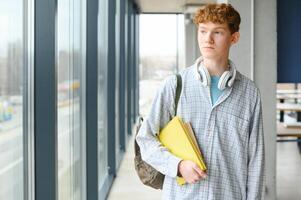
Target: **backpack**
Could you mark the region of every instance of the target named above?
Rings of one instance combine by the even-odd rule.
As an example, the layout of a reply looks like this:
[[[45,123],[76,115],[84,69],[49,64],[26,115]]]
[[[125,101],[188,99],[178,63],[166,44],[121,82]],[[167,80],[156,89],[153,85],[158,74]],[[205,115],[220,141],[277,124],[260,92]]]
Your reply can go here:
[[[162,189],[165,175],[164,175],[155,169],[144,161],[142,159],[139,145],[137,143],[136,138],[135,140],[134,147],[135,151],[135,155],[134,159],[135,169],[142,183],[155,189]],[[177,113],[177,106],[180,96],[182,88],[182,82],[181,75],[178,74],[176,75],[177,79],[176,93],[175,100],[175,117]],[[139,117],[136,128],[135,133],[135,139],[143,122],[143,117]]]

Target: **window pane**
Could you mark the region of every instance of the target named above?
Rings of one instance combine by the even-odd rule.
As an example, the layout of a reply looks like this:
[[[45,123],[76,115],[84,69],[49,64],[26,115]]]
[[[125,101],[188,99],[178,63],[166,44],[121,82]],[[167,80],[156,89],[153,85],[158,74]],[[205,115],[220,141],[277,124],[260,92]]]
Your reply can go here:
[[[185,51],[184,46],[184,15],[166,14],[141,14],[139,21],[139,30],[140,34],[139,43],[140,56],[139,71],[140,80],[139,84],[140,96],[139,100],[140,112],[141,116],[146,116],[150,108],[151,103],[159,86],[161,85],[163,80],[168,76],[171,75],[184,68],[184,55]]]
[[[83,177],[83,153],[84,144],[82,138],[85,135],[83,131],[83,122],[82,117],[84,114],[84,108],[82,103],[83,99],[83,73],[85,66],[84,62],[85,56],[85,39],[84,35],[85,29],[85,15],[84,2],[77,0],[58,0],[58,43],[57,47],[58,63],[57,70],[58,74],[57,87],[58,93],[57,97],[58,131],[58,194],[59,200],[82,200],[85,196],[84,192]]]
[[[24,41],[23,28],[23,0],[12,0],[10,1],[0,1],[0,199],[11,200],[20,200],[24,199],[23,195],[23,77],[25,68],[24,61],[24,56],[23,45]]]
[[[107,166],[108,166],[107,149],[107,131],[106,126],[107,110],[107,84],[106,86],[107,78],[107,33],[106,35],[107,29],[107,0],[99,1],[99,15],[98,38],[99,44],[98,48],[99,52],[98,65],[98,146],[99,170],[98,168],[100,187],[108,173]]]

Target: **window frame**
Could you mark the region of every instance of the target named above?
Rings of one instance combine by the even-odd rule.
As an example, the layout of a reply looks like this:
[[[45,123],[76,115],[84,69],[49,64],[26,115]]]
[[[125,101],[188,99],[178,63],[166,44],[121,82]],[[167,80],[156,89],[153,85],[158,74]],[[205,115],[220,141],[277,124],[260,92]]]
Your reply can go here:
[[[34,147],[35,149],[34,140],[34,18],[35,14],[34,7],[34,0],[24,0],[23,5],[23,26],[24,44],[24,68],[23,83],[24,89],[23,100],[24,104],[23,109],[23,158],[24,156],[23,163],[24,168],[23,173],[24,180],[23,182],[24,200],[34,199],[35,195],[35,160]]]
[[[35,199],[52,200],[57,198],[57,125],[56,112],[57,100],[56,91],[57,93],[56,82],[56,71],[57,65],[56,60],[56,22],[57,0],[35,0],[34,30],[34,94],[34,128],[35,148],[34,146],[35,157],[34,161],[35,165]]]

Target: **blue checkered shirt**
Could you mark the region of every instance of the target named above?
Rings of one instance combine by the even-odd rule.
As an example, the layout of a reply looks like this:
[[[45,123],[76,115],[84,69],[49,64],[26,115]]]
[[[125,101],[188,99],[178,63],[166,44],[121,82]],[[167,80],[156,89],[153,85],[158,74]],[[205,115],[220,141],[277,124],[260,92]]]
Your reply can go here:
[[[213,107],[210,96],[210,88],[202,85],[197,76],[196,64],[185,69],[180,73],[182,77],[182,90],[178,106],[177,114],[186,122],[190,122],[194,131],[208,170],[208,177],[194,184],[186,184],[182,186],[177,185],[176,178],[178,165],[181,159],[173,155],[165,148],[160,143],[154,136],[163,128],[174,115],[175,111],[175,104],[176,76],[168,77],[158,92],[152,104],[150,112],[144,121],[136,138],[141,150],[141,154],[143,159],[159,171],[166,175],[163,187],[163,199],[174,200],[180,199],[199,200],[262,200],[264,196],[264,185],[265,175],[264,140],[262,116],[261,102],[259,90],[251,80],[237,72],[234,84],[231,88],[226,88]]]

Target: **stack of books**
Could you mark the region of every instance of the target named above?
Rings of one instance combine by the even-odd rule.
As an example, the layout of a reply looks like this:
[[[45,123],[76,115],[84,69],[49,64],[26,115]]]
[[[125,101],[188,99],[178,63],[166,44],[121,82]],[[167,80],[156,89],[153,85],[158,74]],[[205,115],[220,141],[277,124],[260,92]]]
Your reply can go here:
[[[195,162],[199,166],[201,170],[205,171],[207,170],[201,151],[199,147],[194,133],[190,123],[186,123],[181,120],[177,115],[159,132],[158,138],[162,145],[168,149],[172,154],[184,160],[189,160]],[[185,180],[181,177],[177,177],[177,181],[179,185],[185,184]]]

